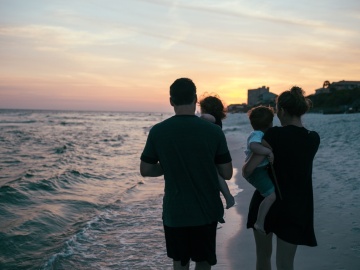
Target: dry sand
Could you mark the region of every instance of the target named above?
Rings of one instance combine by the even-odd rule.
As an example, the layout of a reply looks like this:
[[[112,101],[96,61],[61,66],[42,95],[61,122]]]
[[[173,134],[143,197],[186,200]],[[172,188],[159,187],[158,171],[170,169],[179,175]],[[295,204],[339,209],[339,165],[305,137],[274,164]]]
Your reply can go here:
[[[250,270],[255,269],[255,245],[251,228],[246,230],[246,223],[249,203],[254,190],[254,188],[245,181],[241,175],[241,167],[245,158],[244,154],[245,144],[234,134],[227,135],[229,147],[232,155],[234,168],[236,174],[230,182],[233,181],[242,190],[235,197],[236,203],[235,207],[225,211],[225,223],[218,229],[217,246],[217,250],[218,264],[211,269],[221,270]],[[356,270],[360,269],[360,254],[359,250],[353,250],[348,248],[347,241],[359,234],[340,236],[342,228],[341,221],[325,212],[320,212],[315,210],[315,229],[319,247],[315,247],[299,246],[297,252],[295,260],[295,270]],[[276,236],[273,240],[274,248],[272,262],[272,269],[276,269],[275,264],[275,250]]]

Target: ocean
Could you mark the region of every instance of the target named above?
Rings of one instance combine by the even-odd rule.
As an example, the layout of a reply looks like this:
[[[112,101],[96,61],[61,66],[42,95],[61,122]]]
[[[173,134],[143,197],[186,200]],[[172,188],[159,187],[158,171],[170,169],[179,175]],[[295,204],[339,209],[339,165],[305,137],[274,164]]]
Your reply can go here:
[[[161,216],[161,208],[164,184],[162,178],[142,178],[139,173],[140,156],[149,130],[153,125],[173,115],[169,113],[99,112],[16,110],[0,110],[0,269],[171,269],[172,261],[166,257]],[[360,133],[360,114],[325,115],[319,114],[306,114],[303,119],[305,127],[319,132],[321,139],[321,145],[314,162],[315,213],[327,211],[335,223],[340,219],[346,229],[336,233],[339,241],[330,246],[331,250],[349,249],[354,258],[360,258],[360,233],[359,196],[360,180],[359,176],[360,144],[358,140]],[[225,134],[235,134],[244,141],[244,150],[247,136],[251,130],[246,114],[229,114],[223,124]],[[316,220],[319,230],[326,230],[326,225],[321,225],[322,221]],[[233,183],[230,188],[235,194],[241,191]]]

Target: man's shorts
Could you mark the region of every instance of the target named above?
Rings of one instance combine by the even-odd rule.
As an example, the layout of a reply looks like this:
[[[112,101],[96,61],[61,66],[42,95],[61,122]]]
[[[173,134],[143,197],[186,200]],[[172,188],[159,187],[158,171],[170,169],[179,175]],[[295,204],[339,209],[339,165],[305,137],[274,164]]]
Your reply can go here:
[[[217,263],[216,252],[216,239],[217,221],[207,225],[186,227],[169,227],[164,225],[165,236],[167,252],[167,256],[171,258],[176,261],[181,261],[181,266],[186,266],[190,259],[195,262],[199,262],[206,261],[211,265],[215,265]]]

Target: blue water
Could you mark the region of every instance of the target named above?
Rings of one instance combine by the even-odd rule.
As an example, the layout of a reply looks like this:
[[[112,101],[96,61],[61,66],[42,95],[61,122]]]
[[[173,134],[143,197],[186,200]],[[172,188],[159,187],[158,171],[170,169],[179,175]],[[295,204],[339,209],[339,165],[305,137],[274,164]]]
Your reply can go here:
[[[24,111],[2,110],[0,114],[0,256],[0,269],[122,269],[138,267],[157,256],[165,260],[163,245],[157,242],[162,238],[161,215],[161,179],[154,179],[148,184],[138,173],[139,157],[145,142],[147,132],[152,125],[167,117],[161,114],[39,111]],[[160,251],[151,249],[158,246]],[[148,194],[152,189],[156,192]]]
[[[139,173],[139,158],[149,130],[154,124],[171,116],[173,114],[147,113],[0,110],[0,269],[170,269],[173,263],[166,256],[161,217],[163,178],[142,178]],[[348,231],[342,231],[341,237],[349,237],[347,245],[342,247],[336,242],[330,249],[350,248],[356,257],[360,250],[359,189],[359,176],[360,144],[358,140],[360,133],[360,114],[348,115],[329,115],[311,114],[304,117],[304,126],[319,131],[322,142],[314,164],[315,212],[341,213]],[[238,135],[244,142],[251,129],[246,114],[232,114],[224,122],[224,133]]]

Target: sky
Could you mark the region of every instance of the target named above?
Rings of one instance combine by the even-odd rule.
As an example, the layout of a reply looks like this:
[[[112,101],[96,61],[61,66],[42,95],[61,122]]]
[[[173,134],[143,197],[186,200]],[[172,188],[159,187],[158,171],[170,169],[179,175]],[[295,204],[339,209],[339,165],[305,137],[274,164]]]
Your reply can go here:
[[[302,87],[307,95],[314,94],[315,90],[322,87],[324,81],[360,80],[360,0],[302,0],[294,1],[282,0],[264,1],[220,0],[40,0],[0,0],[0,108],[87,110],[164,112],[172,112],[169,102],[169,87],[176,78],[190,77],[196,85],[199,97],[205,93],[217,93],[226,105],[247,102],[247,90],[267,86],[272,93],[278,94],[294,85]]]

